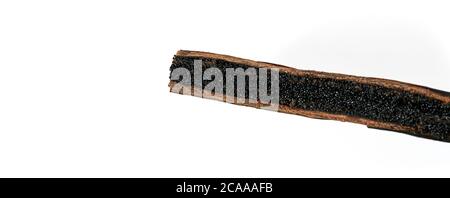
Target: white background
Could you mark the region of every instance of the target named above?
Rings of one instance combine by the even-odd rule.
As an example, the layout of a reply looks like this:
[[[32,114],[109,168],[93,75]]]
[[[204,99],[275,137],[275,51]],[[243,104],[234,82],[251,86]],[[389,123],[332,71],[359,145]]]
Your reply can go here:
[[[68,1],[17,1],[0,1],[0,177],[405,177],[450,177],[450,144],[418,138],[393,132],[369,129],[362,125],[332,121],[326,121],[232,105],[209,100],[169,93],[168,86],[170,65],[174,54],[180,49],[207,51],[286,65],[299,68],[385,78],[409,82],[450,91],[450,45],[449,4],[444,1],[231,1],[100,1],[90,0]]]

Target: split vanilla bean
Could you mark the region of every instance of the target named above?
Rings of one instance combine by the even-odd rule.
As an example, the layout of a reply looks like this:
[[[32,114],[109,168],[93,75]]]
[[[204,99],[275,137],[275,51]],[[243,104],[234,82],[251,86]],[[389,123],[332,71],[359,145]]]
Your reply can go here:
[[[371,128],[384,129],[441,141],[450,142],[450,93],[421,86],[390,80],[304,70],[300,70],[280,65],[249,60],[230,56],[204,52],[182,50],[177,52],[170,67],[171,75],[169,86],[172,92],[181,93],[180,90],[190,95],[219,100],[241,105],[263,108],[268,106],[266,99],[272,97],[276,94],[278,98],[270,102],[276,102],[276,111],[314,118],[336,120],[364,124]],[[245,74],[243,83],[229,81],[238,79],[240,74]],[[263,86],[268,93],[262,93],[262,76],[268,82]],[[222,83],[222,86],[209,87],[213,81]],[[230,71],[234,71],[234,78],[227,78]],[[174,71],[180,72],[185,75],[174,75]],[[274,90],[274,81],[278,85]],[[255,79],[251,79],[253,74],[256,74]],[[199,65],[195,65],[196,60]]]

